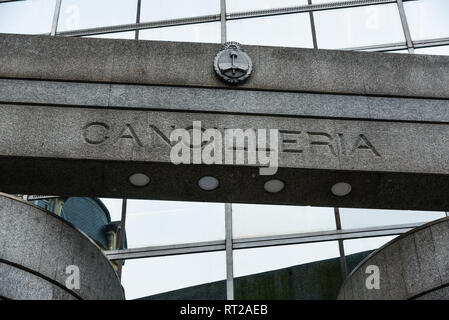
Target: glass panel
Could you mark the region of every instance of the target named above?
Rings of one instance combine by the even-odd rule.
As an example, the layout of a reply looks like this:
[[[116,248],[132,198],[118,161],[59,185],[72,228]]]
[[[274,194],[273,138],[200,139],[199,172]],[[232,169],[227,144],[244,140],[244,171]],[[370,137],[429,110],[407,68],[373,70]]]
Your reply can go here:
[[[236,277],[268,271],[327,259],[338,257],[339,253],[338,244],[336,240],[329,242],[325,242],[305,244],[281,246],[250,249],[242,249],[234,251],[234,276]]]
[[[135,39],[135,31],[129,31],[127,32],[122,32],[112,33],[102,34],[96,35],[86,36],[84,37],[100,38],[119,39]]]
[[[350,255],[355,253],[367,251],[376,249],[382,246],[398,236],[386,236],[384,237],[378,237],[359,239],[346,240],[342,243],[344,243],[344,247],[345,255]]]
[[[432,47],[415,49],[415,53],[417,54],[421,54],[440,55],[449,55],[449,46],[439,46],[437,47]]]
[[[220,13],[220,0],[166,0],[162,1],[156,0],[142,0],[141,5],[141,14],[140,21],[145,22],[190,17],[218,14]]]
[[[307,0],[244,0],[246,1],[238,0],[226,0],[226,11],[229,13],[251,11],[269,9],[287,7],[291,7],[298,6],[307,5]]]
[[[410,1],[404,2],[404,7],[406,14],[412,39],[415,40],[431,39],[436,38],[449,37],[449,1],[445,0],[422,0],[418,1]]]
[[[214,22],[212,23],[205,23],[189,25],[151,29],[143,30],[139,31],[139,40],[152,40],[175,41],[193,42],[214,43],[220,43],[221,36],[220,31],[220,22]]]
[[[148,246],[163,245],[220,240],[225,239],[224,222],[224,204],[216,203],[183,202],[173,201],[133,200],[128,200],[126,222],[127,243],[129,248]],[[102,199],[109,210],[113,219],[120,220],[121,205],[121,201],[106,199]]]
[[[121,220],[121,215],[122,199],[106,198],[100,198],[100,199],[104,204],[108,210],[110,214],[111,218],[111,221],[117,221]]]
[[[386,236],[384,237],[379,237],[359,239],[347,240],[343,241],[344,245],[346,265],[348,275],[355,268],[370,254],[375,250],[397,237],[398,236]]]
[[[227,21],[227,40],[239,42],[243,44],[256,45],[265,45],[291,47],[307,47],[312,48],[313,46],[309,14],[296,14],[282,15],[267,17],[236,20]]]
[[[233,238],[258,237],[276,235],[329,230],[335,230],[336,228],[333,208],[309,207],[269,205],[233,204]]]
[[[137,0],[63,0],[62,2],[58,26],[58,31],[64,31],[89,28],[100,27],[124,24],[135,23],[136,21],[137,9]]]
[[[318,47],[332,49],[347,48],[401,42],[405,42],[404,35],[396,3],[395,4],[381,5],[342,9],[319,11],[314,13]]]
[[[123,267],[122,276],[122,284],[125,290],[126,299],[134,299],[196,285],[222,280],[226,279],[226,270],[225,251],[217,252],[160,257],[130,260],[127,260]]]
[[[389,225],[415,223],[426,223],[446,216],[444,212],[424,211],[387,210],[365,209],[341,208],[340,211],[342,229],[375,227]]]
[[[29,0],[27,1],[20,1],[5,3],[0,3],[0,32],[4,33],[31,34],[50,33],[51,29],[55,5],[55,0]]]

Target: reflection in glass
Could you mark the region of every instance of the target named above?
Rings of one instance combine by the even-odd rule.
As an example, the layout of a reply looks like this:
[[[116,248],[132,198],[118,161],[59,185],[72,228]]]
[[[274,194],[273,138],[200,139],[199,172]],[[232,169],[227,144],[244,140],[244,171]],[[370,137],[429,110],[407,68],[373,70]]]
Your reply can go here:
[[[55,0],[29,0],[27,1],[19,1],[3,3],[0,3],[0,33],[32,34],[50,33],[52,24],[53,16],[55,8]]]
[[[319,11],[314,13],[318,47],[331,49],[348,48],[392,43],[405,42],[404,35],[396,3],[387,5],[380,5],[332,10]]]
[[[449,37],[449,1],[445,0],[421,0],[419,1],[410,1],[404,2],[404,7],[412,39],[415,40],[431,39],[438,38]]]
[[[137,0],[63,0],[61,6],[61,7],[57,31],[64,31],[81,29],[125,24],[136,23],[137,7]]]
[[[220,29],[220,22],[214,22],[212,23],[206,23],[168,27],[149,29],[139,31],[139,40],[153,40],[172,41],[191,42],[214,43],[220,43],[221,38]]]
[[[243,44],[256,45],[263,45],[289,47],[302,47],[313,48],[311,28],[309,14],[292,14],[258,18],[253,18],[237,20],[231,20],[227,22],[227,41],[238,41]]]
[[[238,277],[288,267],[327,259],[339,257],[338,241],[331,241],[325,242],[303,244],[250,249],[242,249],[234,251],[234,276]]]
[[[226,262],[225,251],[217,252],[160,257],[131,260],[127,260],[123,267],[122,276],[122,285],[124,286],[126,298],[129,300],[192,286],[226,279]]]
[[[418,54],[440,55],[449,55],[449,46],[439,46],[435,47],[432,47],[415,49],[415,53]]]
[[[166,0],[162,1],[158,0],[142,0],[141,5],[141,11],[140,22],[146,22],[191,17],[218,14],[220,13],[220,0]]]
[[[416,211],[394,210],[363,209],[344,208],[340,208],[340,214],[342,226],[343,229],[358,228],[365,228],[399,224],[420,223],[426,223],[446,216],[444,212],[426,211]]]
[[[168,201],[138,200],[128,200],[127,210],[126,225],[127,239],[129,248],[148,246],[163,245],[209,241],[222,240],[225,238],[224,224],[224,204],[216,203]],[[110,212],[113,219],[120,220],[121,204],[120,200],[101,198]]]
[[[309,207],[270,205],[232,204],[233,214],[233,238],[239,238],[256,237],[307,232],[330,230],[335,230],[336,228],[333,208]]]
[[[356,253],[361,252],[378,249],[385,244],[397,237],[398,236],[386,236],[382,237],[377,237],[360,239],[344,240],[344,247],[345,255],[348,255]]]

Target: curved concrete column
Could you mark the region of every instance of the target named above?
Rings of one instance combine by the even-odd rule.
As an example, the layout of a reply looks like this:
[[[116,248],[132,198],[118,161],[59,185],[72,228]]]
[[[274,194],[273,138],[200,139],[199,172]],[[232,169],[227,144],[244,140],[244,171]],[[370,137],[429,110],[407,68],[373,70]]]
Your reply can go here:
[[[426,224],[412,230],[396,238],[375,251],[360,263],[347,278],[340,291],[338,299],[343,300],[360,299],[364,300],[373,299],[401,300],[410,299],[449,299],[449,216]]]
[[[65,220],[51,213],[31,204],[16,198],[0,193],[0,298],[7,299],[123,299],[123,295],[120,282],[111,264],[98,246],[83,233]],[[73,271],[67,270],[67,266],[76,266],[79,270],[79,289],[65,286],[68,278],[74,275]]]

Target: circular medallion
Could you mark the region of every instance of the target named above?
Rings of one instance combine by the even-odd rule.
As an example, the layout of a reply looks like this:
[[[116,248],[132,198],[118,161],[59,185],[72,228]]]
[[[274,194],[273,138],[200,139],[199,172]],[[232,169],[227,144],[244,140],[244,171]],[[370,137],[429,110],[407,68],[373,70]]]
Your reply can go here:
[[[216,56],[214,62],[214,68],[219,77],[226,82],[234,84],[242,81],[249,77],[252,71],[252,62],[250,58],[244,51],[242,47],[239,43],[235,42],[226,42],[222,47],[220,51]]]

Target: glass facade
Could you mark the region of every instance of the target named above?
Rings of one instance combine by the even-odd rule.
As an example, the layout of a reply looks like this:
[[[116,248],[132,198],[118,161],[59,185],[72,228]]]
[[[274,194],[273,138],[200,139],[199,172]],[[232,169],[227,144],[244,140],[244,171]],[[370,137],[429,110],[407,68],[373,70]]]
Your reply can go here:
[[[291,47],[302,47],[313,48],[313,43],[309,17],[308,14],[298,13],[300,14],[292,14],[284,16],[273,16],[256,18],[233,20],[227,22],[227,36],[229,40],[236,41],[243,44],[256,45],[265,45]],[[292,30],[297,30],[298,32],[292,34]]]
[[[386,45],[390,43],[405,43],[405,39],[401,24],[399,13],[395,4],[385,4],[381,5],[321,11],[315,13],[315,25],[317,37],[318,48],[332,49],[361,47],[375,45]]]
[[[274,270],[297,265],[338,257],[339,251],[337,241],[322,242],[294,245],[281,246],[264,248],[248,249],[235,250],[234,255],[234,276],[239,277],[264,272],[270,270]]]
[[[167,1],[145,0],[28,0],[24,1],[10,1],[0,4],[0,32],[7,33],[34,34],[54,34],[71,36],[90,36],[123,39],[131,39],[220,43],[230,40],[252,45],[379,51],[400,53],[406,50],[412,53],[447,54],[447,50],[436,50],[420,51],[424,49],[449,45],[449,3],[444,0],[378,0],[356,1],[306,0],[259,1],[251,0],[242,1],[232,0],[201,0],[189,1],[173,0]]]
[[[54,14],[56,0],[33,0],[31,1],[19,1],[0,3],[0,32],[5,33],[32,34],[50,33]]]
[[[334,208],[305,207],[292,206],[268,205],[234,204],[232,207],[233,211],[233,237],[238,238],[258,237],[307,232],[327,231],[335,229]]]
[[[129,200],[127,207],[126,229],[128,234],[128,242],[130,247],[157,246],[208,241],[225,240],[224,209],[224,205],[219,203],[198,203],[169,201],[153,201],[149,202],[144,200]]]
[[[220,23],[216,22],[209,22],[211,23],[206,23],[187,25],[176,26],[160,28],[141,30],[139,33],[139,39],[144,40],[178,41],[210,43],[220,43]]]
[[[444,0],[422,0],[420,1],[415,1],[405,2],[404,5],[405,10],[410,29],[412,40],[423,40],[440,38],[449,37],[448,19],[449,9],[449,2]]]
[[[187,254],[184,255],[156,257],[133,260],[128,260],[123,268],[122,279],[122,284],[125,289],[127,299],[135,299],[182,288],[226,279],[226,258],[224,252],[215,252],[211,253]]]
[[[419,0],[387,1],[383,0],[353,1],[307,0],[187,0],[27,0],[0,3],[0,33],[9,33],[97,37],[125,39],[176,41],[215,43],[238,40],[241,44],[389,52],[397,53],[449,55],[449,0]],[[319,208],[288,206],[233,204],[226,213],[225,204],[129,200],[126,222],[128,248],[154,247],[160,250],[144,258],[128,260],[123,270],[123,283],[128,298],[136,298],[209,282],[222,280],[337,257],[344,263],[346,255],[376,249],[407,229],[404,225],[416,226],[446,216],[446,212],[422,212],[383,210]],[[111,214],[113,220],[121,220],[121,199],[103,199]],[[363,229],[367,236],[339,238],[339,228],[347,231]],[[225,244],[229,240],[233,245],[231,256],[227,255]],[[205,243],[193,254],[191,243]],[[232,266],[233,274],[225,273]],[[178,250],[176,254],[167,252],[174,249]]]
[[[58,31],[62,31],[100,27],[116,24],[129,24],[135,22],[136,16],[137,0],[98,0],[94,1],[88,0],[65,0],[61,2],[58,26]]]

